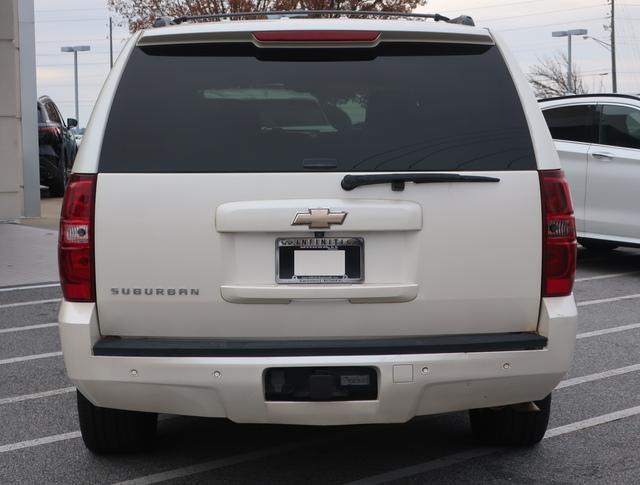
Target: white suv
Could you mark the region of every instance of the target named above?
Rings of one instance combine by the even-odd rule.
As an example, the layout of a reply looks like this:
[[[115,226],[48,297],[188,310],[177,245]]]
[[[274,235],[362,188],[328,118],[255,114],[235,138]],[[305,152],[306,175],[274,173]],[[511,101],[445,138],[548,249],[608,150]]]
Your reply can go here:
[[[570,184],[575,209],[578,240],[585,247],[599,250],[612,249],[618,246],[640,246],[640,115],[640,97],[628,95],[601,94],[569,96],[543,100],[540,104],[559,153],[562,165]]]
[[[144,446],[155,433],[157,412],[227,418],[236,422],[323,425],[404,422],[421,415],[471,409],[472,430],[481,441],[530,446],[543,437],[550,413],[550,394],[570,366],[578,318],[572,293],[576,248],[572,201],[551,139],[531,89],[501,41],[488,30],[452,22],[438,15],[435,21],[298,18],[171,25],[139,32],[128,42],[101,92],[78,155],[62,211],[59,257],[64,299],[58,317],[67,373],[77,387],[80,424],[85,444],[95,452],[133,450]]]

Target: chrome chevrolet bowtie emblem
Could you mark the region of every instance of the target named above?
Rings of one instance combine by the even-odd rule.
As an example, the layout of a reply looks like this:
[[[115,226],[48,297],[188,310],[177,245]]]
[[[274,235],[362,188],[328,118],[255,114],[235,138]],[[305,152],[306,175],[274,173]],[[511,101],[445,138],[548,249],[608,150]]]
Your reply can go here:
[[[300,212],[296,214],[291,225],[308,225],[310,229],[328,229],[333,224],[342,224],[348,214],[345,212],[331,212],[330,209],[322,208],[324,209],[310,209],[306,212]]]

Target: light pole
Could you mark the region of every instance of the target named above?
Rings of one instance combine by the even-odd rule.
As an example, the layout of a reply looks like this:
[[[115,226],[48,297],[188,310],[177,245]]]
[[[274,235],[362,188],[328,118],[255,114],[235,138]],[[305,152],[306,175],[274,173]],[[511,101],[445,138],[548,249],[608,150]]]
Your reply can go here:
[[[575,29],[571,30],[563,31],[557,31],[551,33],[553,37],[568,37],[568,72],[567,87],[568,93],[572,93],[574,86],[573,87],[572,70],[572,36],[579,35],[584,36],[589,32],[585,29]]]
[[[67,46],[61,47],[61,52],[73,52],[74,56],[74,70],[75,92],[75,115],[79,127],[79,109],[78,86],[78,68],[77,53],[83,51],[89,51],[91,46]]]

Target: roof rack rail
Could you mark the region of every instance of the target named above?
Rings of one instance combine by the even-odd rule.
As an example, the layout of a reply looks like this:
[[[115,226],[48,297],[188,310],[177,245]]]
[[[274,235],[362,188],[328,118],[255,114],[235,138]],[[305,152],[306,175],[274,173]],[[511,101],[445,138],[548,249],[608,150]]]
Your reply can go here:
[[[538,99],[538,102],[551,101],[567,99],[581,98],[596,97],[613,97],[640,100],[640,95],[627,94],[615,93],[594,93],[588,94],[572,94],[568,95],[556,96],[546,98],[542,98]]]
[[[432,19],[437,22],[442,21],[453,24],[476,26],[473,20],[470,16],[462,15],[453,19],[439,14],[428,14],[397,12],[373,11],[358,11],[348,10],[330,9],[328,10],[300,10],[278,11],[246,12],[238,12],[189,16],[183,16],[174,18],[166,17],[159,17],[153,22],[153,27],[160,27],[179,24],[187,21],[200,20],[212,20],[226,18],[262,17],[273,18],[297,18],[306,17],[312,15],[327,15],[370,16],[377,16],[426,19]]]

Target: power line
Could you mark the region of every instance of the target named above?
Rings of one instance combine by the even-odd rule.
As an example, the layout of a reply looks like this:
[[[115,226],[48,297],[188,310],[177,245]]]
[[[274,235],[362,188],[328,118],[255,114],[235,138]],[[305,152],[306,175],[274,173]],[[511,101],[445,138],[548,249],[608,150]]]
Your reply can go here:
[[[97,42],[108,41],[108,35],[103,38],[81,39],[68,39],[52,40],[36,41],[37,44],[52,43],[65,43],[88,42]],[[114,40],[122,41],[126,40],[130,37],[114,37]]]
[[[106,79],[106,73],[103,77],[102,75],[100,80],[90,81],[88,83],[84,77],[82,83],[84,85],[89,85],[93,86],[97,85],[101,85],[103,84],[105,79]],[[47,88],[54,87],[69,87],[69,83],[53,83],[47,82],[45,83],[40,83],[44,86],[45,84]]]
[[[572,8],[555,10],[549,11],[539,12],[527,14],[523,14],[512,16],[492,18],[488,18],[482,19],[482,22],[497,21],[501,20],[514,19],[525,17],[544,15],[553,14],[572,11],[589,9],[592,8],[602,8],[602,5],[593,5],[595,6]]]
[[[104,17],[97,17],[93,18],[88,18],[66,19],[52,19],[42,20],[36,19],[35,22],[36,24],[41,23],[54,23],[73,22],[77,22],[96,21],[101,20],[99,21],[104,21],[108,20]]]
[[[516,2],[508,3],[504,3],[488,5],[478,7],[464,8],[464,12],[471,11],[480,10],[490,8],[500,8],[509,6],[513,6],[532,3],[539,3],[544,0],[527,0],[525,1]],[[449,12],[453,12],[453,10],[444,10],[445,13]]]
[[[75,103],[75,100],[61,99],[56,99],[56,103],[67,103],[72,104],[70,103]],[[90,99],[88,98],[84,99],[79,100],[80,103],[91,103],[95,101],[94,97]]]
[[[567,21],[554,23],[537,25],[533,26],[525,27],[520,27],[508,29],[494,29],[500,32],[506,32],[524,30],[536,29],[555,26],[562,25],[580,23],[589,21],[602,20],[604,19],[601,17],[595,17],[591,18],[587,18],[578,20]]]
[[[59,52],[57,53],[36,53],[36,57],[46,57],[61,56],[65,56],[65,53]],[[91,55],[100,55],[107,54],[110,52],[108,51],[90,51],[83,55],[83,57]]]
[[[33,11],[36,13],[54,13],[64,12],[87,11],[97,11],[99,10],[103,11],[107,11],[107,9],[103,7],[93,7],[91,8],[75,8],[61,9],[63,8],[55,9],[37,9]]]
[[[52,64],[38,64],[37,67],[45,67],[68,66],[71,64],[67,63],[54,63]],[[108,65],[108,61],[103,61],[105,62],[82,62],[81,66],[92,65]]]
[[[590,73],[596,73],[605,71],[609,72],[610,70],[610,66],[606,66],[608,67],[604,67],[595,69],[583,70],[579,70],[580,75],[581,74]]]
[[[632,61],[634,65],[640,65],[640,50],[638,46],[638,33],[636,29],[638,23],[637,21],[625,22],[627,18],[623,15],[618,14],[616,29],[617,44],[622,47],[622,51],[627,54],[622,57],[627,61]],[[632,8],[628,10],[628,4],[618,2],[618,11],[626,13],[630,11],[636,12]],[[635,85],[640,85],[640,76],[637,72],[632,74]],[[620,42],[619,38],[626,39],[628,38],[636,40],[636,42]]]
[[[86,74],[88,75],[83,75],[83,79],[104,79],[106,75],[107,74]],[[66,82],[65,83],[66,85]]]

